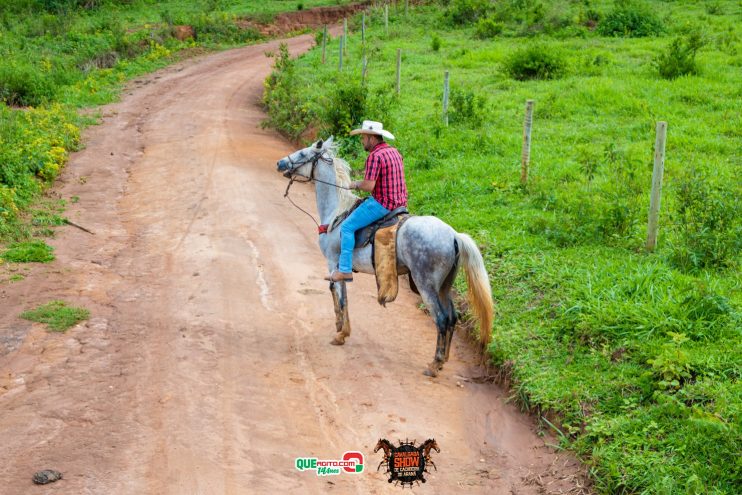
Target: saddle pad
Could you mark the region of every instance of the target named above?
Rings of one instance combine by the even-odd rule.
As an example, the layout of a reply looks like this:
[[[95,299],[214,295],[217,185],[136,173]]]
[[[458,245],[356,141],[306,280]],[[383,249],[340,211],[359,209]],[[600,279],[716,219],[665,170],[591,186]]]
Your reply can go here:
[[[375,274],[378,293],[378,302],[384,307],[387,302],[391,302],[396,299],[398,292],[398,280],[396,246],[396,237],[398,229],[403,222],[399,222],[391,226],[378,229],[375,234],[373,255],[374,259]]]

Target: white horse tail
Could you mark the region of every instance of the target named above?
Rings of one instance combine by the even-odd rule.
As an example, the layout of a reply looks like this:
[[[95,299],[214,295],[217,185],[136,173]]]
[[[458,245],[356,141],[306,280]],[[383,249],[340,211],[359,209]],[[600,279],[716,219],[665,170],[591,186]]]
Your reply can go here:
[[[460,249],[461,263],[464,267],[468,289],[467,297],[474,316],[478,319],[480,328],[480,340],[484,350],[488,347],[491,337],[494,310],[489,279],[482,256],[476,244],[468,234],[456,233],[456,237]]]

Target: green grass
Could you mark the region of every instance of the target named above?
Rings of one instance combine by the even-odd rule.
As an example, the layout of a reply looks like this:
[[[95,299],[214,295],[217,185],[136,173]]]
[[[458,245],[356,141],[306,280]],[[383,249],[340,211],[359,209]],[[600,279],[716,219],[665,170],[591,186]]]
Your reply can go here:
[[[0,254],[0,259],[10,262],[35,262],[46,263],[54,260],[53,248],[42,241],[37,240],[10,244],[9,248]]]
[[[32,321],[47,324],[52,331],[63,332],[80,322],[89,318],[90,314],[88,310],[69,306],[63,301],[53,301],[28,311],[21,314],[21,318]]]
[[[661,35],[644,37],[602,37],[586,26],[587,18],[604,19],[613,8],[612,2],[592,2],[589,16],[583,3],[542,2],[542,13],[530,2],[500,2],[512,10],[486,13],[504,26],[502,33],[486,41],[477,36],[475,21],[453,26],[450,10],[465,3],[453,1],[447,7],[417,8],[407,19],[393,14],[387,36],[379,10],[369,15],[367,89],[362,89],[360,32],[354,31],[341,75],[337,71],[337,40],[331,41],[325,66],[317,49],[294,62],[280,61],[281,71],[270,78],[264,102],[271,113],[267,123],[294,137],[311,125],[340,139],[342,154],[359,173],[366,154],[346,133],[363,119],[381,120],[394,133],[404,158],[412,213],[434,215],[478,239],[489,271],[497,310],[491,353],[493,362],[512,376],[513,397],[526,409],[557,419],[562,444],[581,456],[601,493],[739,493],[742,447],[742,287],[740,273],[742,245],[742,134],[741,7],[729,0],[712,7],[690,1],[645,3],[661,22]],[[652,254],[644,251],[656,121],[669,122],[658,247]],[[706,42],[696,55],[697,74],[665,80],[657,69],[657,59],[678,39],[700,30]],[[566,63],[554,79],[517,80],[508,73],[508,61],[524,48],[533,47]],[[530,176],[525,188],[519,182],[523,116],[526,99],[535,100]],[[450,70],[452,94],[448,128],[441,123],[443,71]],[[394,95],[396,48],[402,48],[402,94]]]

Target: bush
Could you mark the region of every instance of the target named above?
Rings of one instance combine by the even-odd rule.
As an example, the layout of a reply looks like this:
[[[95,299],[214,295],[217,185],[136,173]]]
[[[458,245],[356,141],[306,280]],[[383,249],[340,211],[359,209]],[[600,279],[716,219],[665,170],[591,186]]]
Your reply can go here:
[[[102,3],[102,0],[36,0],[33,2],[39,7],[47,11],[52,12],[66,13],[78,9],[94,9]]]
[[[362,121],[367,119],[385,122],[385,127],[394,128],[394,123],[390,117],[390,110],[396,101],[394,93],[390,87],[379,87],[373,90],[355,81],[340,76],[336,79],[327,81],[328,94],[324,96],[315,104],[321,107],[315,111],[318,118],[319,130],[321,135],[334,135],[339,148],[339,152],[349,158],[356,158],[362,154],[363,150],[358,139],[348,135],[350,131],[359,126]]]
[[[656,386],[659,390],[672,391],[677,391],[691,376],[691,365],[689,356],[682,348],[682,344],[688,340],[683,333],[668,332],[671,341],[663,345],[659,354],[646,362],[652,367],[652,371],[656,381]]]
[[[722,15],[724,14],[724,10],[720,3],[718,2],[709,2],[706,6],[706,10],[707,14],[712,15]]]
[[[348,81],[337,85],[329,97],[329,101],[325,105],[325,111],[323,115],[323,122],[329,134],[340,136],[344,136],[348,135],[350,131],[354,129],[356,124],[361,122],[366,114],[367,96],[368,91],[366,86],[357,83],[353,81]]]
[[[316,31],[314,36],[315,46],[322,46],[323,37],[325,36],[324,31],[324,29],[319,29],[321,30]],[[326,41],[328,44],[331,39],[330,33],[328,31]]]
[[[483,109],[486,104],[486,99],[468,90],[459,90],[454,88],[451,92],[451,104],[450,119],[452,123],[466,123],[473,127],[480,127],[484,119]]]
[[[671,262],[681,270],[690,271],[706,268],[721,268],[738,266],[742,249],[742,199],[733,191],[733,187],[712,182],[710,178],[695,171],[680,181],[676,201],[676,214],[674,230],[670,237]]]
[[[673,79],[685,75],[693,75],[698,73],[698,68],[695,58],[698,51],[705,43],[700,33],[696,32],[683,37],[679,37],[673,40],[665,52],[658,55],[654,61],[654,64],[657,69],[660,76],[665,79]]]
[[[221,9],[222,7],[222,0],[206,0],[205,10],[208,12],[213,12]]]
[[[641,174],[642,162],[631,157],[611,143],[601,151],[578,148],[580,166],[584,180],[576,180],[559,188],[540,191],[533,199],[534,205],[545,211],[554,210],[536,221],[529,229],[533,233],[543,235],[557,246],[564,247],[584,243],[599,242],[611,245],[621,245],[633,248],[639,245],[641,228],[645,219],[641,206],[642,179]]]
[[[5,101],[8,105],[23,106],[37,106],[53,99],[56,92],[55,84],[49,75],[34,68],[28,64],[23,62],[16,63],[12,62],[0,62],[0,101]]]
[[[518,80],[530,80],[534,79],[543,80],[560,78],[566,73],[567,65],[563,55],[558,51],[551,49],[544,45],[536,44],[515,52],[508,57],[504,64],[504,71],[512,78]]]
[[[250,28],[243,29],[236,24],[236,17],[223,13],[214,13],[212,14],[202,14],[198,16],[193,20],[192,25],[195,35],[195,39],[200,42],[227,42],[242,43],[250,41],[254,41],[263,38],[258,29]]]
[[[580,10],[578,17],[578,23],[592,29],[599,25],[602,16],[600,12],[594,9],[588,4],[584,8]]]
[[[715,44],[717,49],[735,57],[737,54],[737,45],[740,40],[738,35],[737,35],[733,26],[729,26],[728,30],[717,35],[715,39]]]
[[[16,203],[16,196],[14,188],[9,187],[1,182],[0,184],[0,225],[14,220],[18,212],[18,207]]]
[[[597,30],[602,36],[625,37],[646,37],[659,35],[664,31],[664,27],[658,17],[647,8],[629,3],[618,6],[611,12],[600,23]]]
[[[282,42],[274,59],[273,71],[265,81],[265,89],[263,97],[263,102],[269,117],[262,125],[275,127],[286,134],[292,139],[296,139],[307,127],[313,118],[312,114],[304,103],[300,93],[299,82],[295,72],[295,61],[290,58],[287,45]]]
[[[490,17],[479,19],[476,25],[475,36],[481,39],[489,39],[502,34],[505,26],[502,22],[498,22],[494,19]]]
[[[43,36],[47,35],[54,36],[60,36],[67,32],[70,28],[75,16],[67,15],[41,14],[30,19],[27,23],[25,29],[26,34],[30,36]]]
[[[471,24],[484,17],[492,10],[492,3],[488,0],[453,0],[445,13],[446,17],[452,25],[460,25]]]
[[[435,33],[432,37],[431,42],[431,47],[434,52],[438,52],[440,50],[441,46],[441,38],[436,34]]]
[[[79,145],[79,129],[72,123],[75,117],[74,112],[55,104],[38,108],[15,110],[0,103],[0,182],[0,237],[5,232],[3,228],[16,220],[19,210],[28,205],[32,198],[43,189],[44,182],[53,180],[67,161],[67,151],[75,150]]]
[[[493,10],[488,12],[487,17],[492,19],[496,23],[502,23],[503,29],[507,24],[518,36],[532,36],[543,32],[552,33],[561,31],[573,24],[575,17],[567,7],[559,3],[549,2],[545,3],[540,0],[503,0],[493,3]],[[497,30],[501,28],[495,24],[487,28]],[[483,32],[488,31],[481,19]]]
[[[389,120],[389,111],[393,103],[394,98],[393,93],[386,88],[380,87],[373,91],[355,81],[344,79],[335,83],[334,88],[326,100],[322,102],[324,110],[321,116],[323,125],[323,130],[336,136],[347,136],[351,130],[358,126],[363,120],[368,119],[384,122],[388,128],[393,125]]]

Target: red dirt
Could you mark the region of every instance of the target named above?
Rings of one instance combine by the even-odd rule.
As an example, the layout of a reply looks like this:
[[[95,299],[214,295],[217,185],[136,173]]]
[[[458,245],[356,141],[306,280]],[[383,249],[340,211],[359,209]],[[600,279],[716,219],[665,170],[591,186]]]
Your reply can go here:
[[[257,29],[262,35],[273,36],[295,32],[308,28],[317,28],[326,25],[331,25],[362,10],[367,9],[371,4],[371,0],[348,5],[321,7],[305,10],[280,13],[275,18],[271,24],[262,24],[249,18],[237,22],[242,29],[252,28]]]
[[[294,149],[275,132],[261,129],[260,95],[272,62],[263,53],[278,48],[278,41],[187,60],[132,84],[121,102],[103,107],[102,124],[84,132],[85,151],[74,154],[55,190],[62,198],[80,197],[67,211],[71,220],[96,232],[94,236],[68,226],[52,240],[58,260],[46,265],[33,265],[25,280],[0,285],[0,467],[0,490],[3,494],[328,493],[400,493],[376,467],[382,456],[371,451],[378,439],[437,439],[441,452],[433,457],[437,467],[414,492],[515,494],[584,493],[583,468],[569,455],[552,451],[535,431],[532,419],[519,413],[499,387],[466,380],[482,373],[468,344],[457,336],[450,361],[439,378],[429,379],[420,373],[435,351],[434,323],[416,307],[420,300],[405,288],[387,310],[376,304],[374,278],[358,276],[349,291],[353,334],[343,348],[328,345],[335,330],[331,296],[323,279],[325,263],[317,247],[314,226],[282,197],[286,182],[275,170],[276,160]],[[91,319],[59,335],[17,317],[22,311],[55,298],[91,309]],[[321,477],[294,469],[295,457],[336,458],[349,449],[367,455],[363,474]],[[64,479],[44,487],[31,484],[32,473],[47,468],[63,471]],[[313,193],[307,185],[291,193],[304,208],[314,209]],[[294,55],[312,46],[310,35],[287,40]],[[0,267],[0,280],[7,279],[12,267]]]
[[[279,32],[288,32],[309,27],[319,27],[326,25],[333,24],[345,17],[351,16],[357,12],[367,8],[371,2],[367,1],[359,3],[345,6],[331,7],[323,7],[307,10],[282,13],[277,16],[274,23]]]

